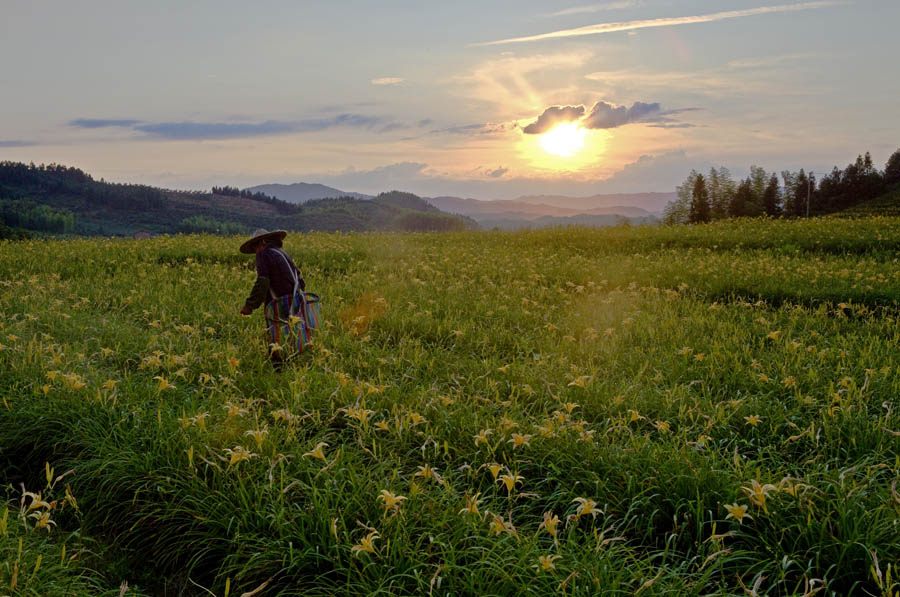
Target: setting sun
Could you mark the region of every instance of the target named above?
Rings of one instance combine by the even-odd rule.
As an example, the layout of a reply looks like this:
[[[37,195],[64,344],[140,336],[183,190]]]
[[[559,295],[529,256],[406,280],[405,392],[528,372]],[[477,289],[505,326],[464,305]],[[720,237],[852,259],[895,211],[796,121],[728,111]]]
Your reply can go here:
[[[571,157],[583,148],[585,135],[587,131],[576,122],[562,123],[541,136],[540,143],[542,148],[549,153],[562,157]]]

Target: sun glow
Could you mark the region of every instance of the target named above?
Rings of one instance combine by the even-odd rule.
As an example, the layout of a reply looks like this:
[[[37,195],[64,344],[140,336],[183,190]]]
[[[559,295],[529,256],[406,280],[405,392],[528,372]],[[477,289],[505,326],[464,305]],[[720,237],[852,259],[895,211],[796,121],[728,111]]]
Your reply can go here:
[[[542,148],[547,152],[554,155],[562,157],[572,157],[583,148],[585,137],[587,131],[576,122],[570,122],[557,125],[551,130],[541,136],[540,143]]]

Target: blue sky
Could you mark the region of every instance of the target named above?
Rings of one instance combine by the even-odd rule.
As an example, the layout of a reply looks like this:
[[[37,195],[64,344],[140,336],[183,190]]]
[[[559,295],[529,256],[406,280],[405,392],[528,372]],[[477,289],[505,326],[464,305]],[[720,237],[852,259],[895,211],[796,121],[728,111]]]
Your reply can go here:
[[[423,194],[510,198],[526,193],[588,194],[671,190],[692,169],[724,164],[740,176],[754,163],[771,170],[803,167],[822,172],[869,149],[879,165],[900,145],[900,78],[896,73],[900,3],[895,0],[663,0],[446,2],[178,2],[94,1],[41,3],[5,0],[0,25],[0,53],[7,57],[1,70],[0,159],[68,163],[110,180],[148,183],[175,188],[206,188],[213,184],[250,185],[268,182],[319,182],[367,194],[397,188]],[[583,129],[584,147],[565,158],[545,152],[533,124],[552,107],[542,121],[560,113]]]

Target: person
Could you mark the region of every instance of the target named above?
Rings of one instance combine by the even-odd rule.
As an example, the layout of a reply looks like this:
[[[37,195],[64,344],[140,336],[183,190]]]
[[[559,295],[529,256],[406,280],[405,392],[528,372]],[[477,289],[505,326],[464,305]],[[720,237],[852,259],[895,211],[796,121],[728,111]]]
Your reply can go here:
[[[241,315],[249,316],[259,305],[264,305],[269,356],[276,370],[280,370],[284,362],[292,356],[293,349],[300,353],[307,339],[302,310],[305,283],[292,259],[282,248],[283,241],[287,234],[285,230],[268,231],[259,228],[240,248],[241,253],[255,255],[257,277],[249,295],[240,310]]]

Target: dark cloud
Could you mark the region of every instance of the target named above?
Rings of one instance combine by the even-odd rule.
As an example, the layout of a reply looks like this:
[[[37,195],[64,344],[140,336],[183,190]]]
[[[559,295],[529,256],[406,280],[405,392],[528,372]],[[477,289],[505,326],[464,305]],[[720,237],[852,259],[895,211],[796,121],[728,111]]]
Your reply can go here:
[[[244,138],[294,133],[314,132],[340,127],[374,130],[378,132],[385,132],[405,127],[407,125],[381,117],[349,113],[344,113],[332,117],[289,121],[270,120],[256,123],[216,122],[147,122],[135,120],[89,119],[78,119],[71,121],[70,125],[83,128],[123,127],[131,129],[150,137],[177,140],[206,140]]]
[[[303,120],[295,123],[297,132],[313,132],[341,126],[353,128],[360,128],[369,129],[381,127],[385,127],[393,123],[385,118],[351,113],[343,113],[332,118],[322,119],[317,119]]]
[[[507,168],[500,167],[493,170],[486,171],[486,175],[491,178],[499,178],[508,172]]]
[[[551,129],[558,124],[562,122],[570,122],[582,118],[584,114],[585,108],[580,106],[553,106],[548,108],[540,115],[536,121],[526,126],[522,129],[525,134],[541,134]]]
[[[463,125],[428,131],[430,135],[450,134],[459,135],[488,135],[501,133],[518,128],[517,123],[485,123],[483,124],[475,124]]]
[[[169,122],[142,124],[132,127],[138,131],[156,137],[179,140],[193,140],[238,138],[282,134],[296,131],[298,127],[297,123],[276,121],[267,121],[260,123],[213,123],[191,122]]]
[[[697,128],[697,125],[686,123],[665,122],[656,123],[648,124],[647,126],[652,128],[671,129]]]
[[[89,119],[83,118],[72,120],[69,124],[76,127],[93,129],[93,128],[116,127],[131,127],[142,122],[138,120],[126,119]]]
[[[622,106],[617,107],[604,101],[598,101],[593,107],[590,114],[584,119],[583,124],[587,129],[609,129],[644,120],[652,115],[657,114],[661,111],[660,103],[650,103],[636,102],[629,108]]]
[[[32,141],[20,140],[0,140],[0,148],[7,147],[5,148],[21,147],[32,146],[37,144]]]
[[[659,116],[663,117],[673,115],[679,114],[687,112],[691,112],[703,110],[703,108],[695,107],[689,107],[687,108],[673,109],[660,112]]]

